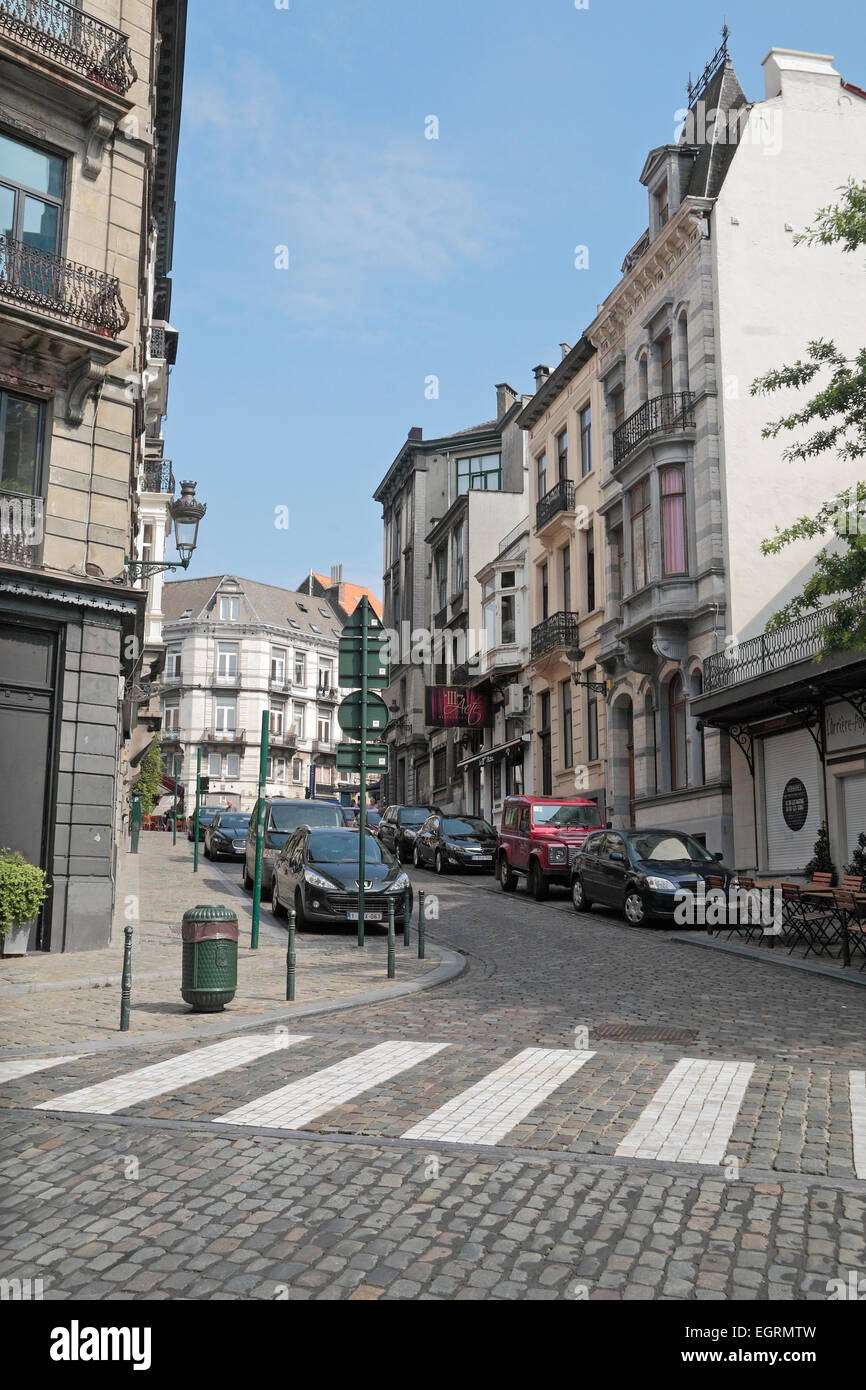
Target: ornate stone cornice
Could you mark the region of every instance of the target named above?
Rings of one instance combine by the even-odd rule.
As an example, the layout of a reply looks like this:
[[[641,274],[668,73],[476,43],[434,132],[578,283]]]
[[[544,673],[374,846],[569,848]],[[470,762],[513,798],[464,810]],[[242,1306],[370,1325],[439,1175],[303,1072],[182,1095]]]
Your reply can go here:
[[[88,179],[95,180],[101,172],[106,146],[115,129],[115,115],[109,108],[100,105],[96,107],[88,125],[86,145],[83,160],[83,173]]]

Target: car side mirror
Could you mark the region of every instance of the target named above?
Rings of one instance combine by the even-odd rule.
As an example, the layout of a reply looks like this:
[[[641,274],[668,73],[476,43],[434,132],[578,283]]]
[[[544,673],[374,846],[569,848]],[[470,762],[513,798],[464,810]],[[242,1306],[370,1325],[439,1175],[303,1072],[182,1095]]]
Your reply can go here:
[[[612,851],[609,858],[614,861],[624,862],[624,854],[620,851]]]
[[[716,852],[713,857],[715,861],[722,861],[724,857],[723,852]]]
[[[613,828],[612,826],[612,822],[610,821],[606,821],[605,824],[605,829],[609,830]]]

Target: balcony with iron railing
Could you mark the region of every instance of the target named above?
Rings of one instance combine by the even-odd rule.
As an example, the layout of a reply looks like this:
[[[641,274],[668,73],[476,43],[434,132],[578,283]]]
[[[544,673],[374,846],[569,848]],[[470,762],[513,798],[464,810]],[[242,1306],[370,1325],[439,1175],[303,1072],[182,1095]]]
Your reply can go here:
[[[116,340],[129,323],[129,314],[123,303],[117,278],[46,252],[36,247],[0,235],[0,300],[25,311],[83,329],[110,340]]]
[[[332,738],[326,739],[314,738],[312,741],[312,750],[313,754],[324,755],[336,755],[336,743]]]
[[[0,0],[0,34],[71,72],[113,93],[125,96],[138,76],[131,59],[128,36],[119,29],[63,0]]]
[[[579,618],[577,612],[559,611],[533,627],[531,635],[531,656],[533,660],[556,650],[569,647],[577,643],[579,628]]]
[[[573,512],[575,507],[575,485],[573,481],[567,478],[563,478],[553,485],[545,495],[539,499],[536,508],[536,532],[541,532],[549,522],[561,514]]]
[[[328,704],[335,704],[340,697],[340,693],[338,688],[330,684],[325,685],[319,684],[316,689],[316,698],[318,702]]]
[[[613,467],[617,467],[643,442],[655,434],[682,431],[695,428],[694,395],[689,390],[655,397],[645,402],[613,431]]]
[[[717,692],[741,683],[768,675],[800,662],[810,661],[822,650],[832,610],[826,608],[799,617],[779,628],[733,644],[724,651],[715,653],[706,659],[703,666],[703,695]]]
[[[42,498],[0,490],[0,561],[34,568],[41,564],[42,543],[44,535],[44,503]]]
[[[283,750],[293,750],[297,745],[297,735],[295,730],[292,728],[278,732],[269,731],[268,740],[268,747]]]
[[[246,741],[246,729],[223,729],[210,727],[203,730],[200,742],[204,744],[237,744],[244,745]]]
[[[159,458],[157,459],[146,459],[143,466],[144,491],[163,494],[173,495],[175,490],[175,482],[172,467],[172,460]]]
[[[226,688],[235,688],[239,687],[241,680],[241,675],[239,669],[225,669],[218,666],[212,670],[210,678],[210,685]]]

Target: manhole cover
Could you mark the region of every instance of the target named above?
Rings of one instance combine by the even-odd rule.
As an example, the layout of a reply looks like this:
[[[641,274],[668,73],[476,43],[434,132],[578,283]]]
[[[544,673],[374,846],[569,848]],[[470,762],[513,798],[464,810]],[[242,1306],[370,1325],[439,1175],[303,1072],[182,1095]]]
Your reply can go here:
[[[699,1029],[661,1028],[647,1025],[603,1024],[591,1029],[592,1036],[597,1039],[643,1042],[689,1043],[698,1039]]]

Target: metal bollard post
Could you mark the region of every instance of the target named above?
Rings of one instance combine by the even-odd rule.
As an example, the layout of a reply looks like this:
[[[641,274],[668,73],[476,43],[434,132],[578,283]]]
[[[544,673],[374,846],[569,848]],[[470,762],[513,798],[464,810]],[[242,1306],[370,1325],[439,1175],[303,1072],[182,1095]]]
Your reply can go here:
[[[410,895],[410,889],[407,887],[404,891],[404,947],[409,947],[411,938]]]
[[[422,960],[425,956],[425,923],[424,918],[425,894],[424,890],[419,890],[418,898],[419,902],[418,937],[418,958]]]
[[[294,1001],[295,995],[295,976],[296,954],[295,946],[296,916],[295,908],[289,909],[288,932],[287,963],[287,988],[286,997],[287,1001]]]
[[[395,976],[395,921],[393,896],[388,905],[388,934],[387,957],[387,977],[392,980]]]
[[[125,925],[124,930],[124,952],[122,972],[121,1003],[120,1031],[129,1031],[132,975],[132,962],[131,958],[133,930],[132,925]]]

